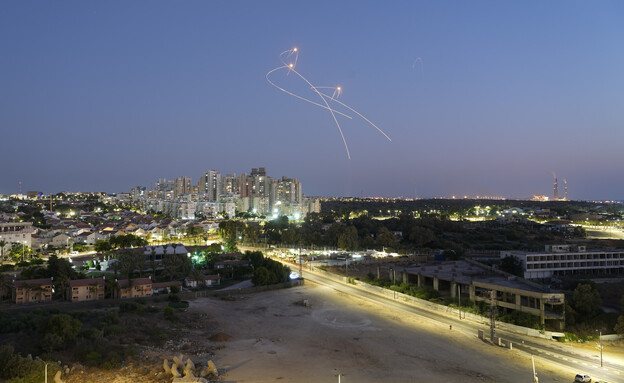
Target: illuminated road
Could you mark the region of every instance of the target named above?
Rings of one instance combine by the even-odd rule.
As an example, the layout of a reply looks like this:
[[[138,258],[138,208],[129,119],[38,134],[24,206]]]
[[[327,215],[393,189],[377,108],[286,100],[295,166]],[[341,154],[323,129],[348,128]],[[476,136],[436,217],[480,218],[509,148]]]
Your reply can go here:
[[[551,341],[541,340],[531,337],[511,333],[501,329],[496,329],[496,336],[512,342],[514,349],[523,351],[545,361],[557,364],[569,370],[572,378],[577,373],[585,373],[590,375],[594,381],[600,379],[609,382],[621,382],[624,378],[624,366],[604,360],[604,367],[600,367],[599,351],[594,352],[599,356],[590,356],[582,351],[576,352],[570,347],[565,347]],[[453,331],[461,331],[468,334],[476,335],[479,328],[489,337],[490,332],[489,325],[481,324],[466,320],[460,320],[439,312],[434,312],[396,300],[392,300],[348,284],[335,280],[313,272],[303,269],[303,276],[308,281],[331,288],[342,293],[349,294],[376,304],[407,313],[420,316],[434,322],[453,326]],[[288,264],[293,270],[298,267],[292,264]]]

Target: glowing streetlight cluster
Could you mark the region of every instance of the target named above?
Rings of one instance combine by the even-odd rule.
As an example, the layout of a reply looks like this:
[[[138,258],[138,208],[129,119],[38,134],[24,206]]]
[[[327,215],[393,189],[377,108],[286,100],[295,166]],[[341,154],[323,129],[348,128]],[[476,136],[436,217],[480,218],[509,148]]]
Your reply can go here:
[[[338,129],[345,147],[348,159],[351,158],[348,146],[341,127],[336,115],[340,115],[347,118],[352,119],[350,115],[337,110],[330,107],[330,101],[344,108],[360,117],[375,128],[391,142],[390,137],[371,121],[354,109],[347,105],[336,99],[342,94],[342,88],[339,86],[335,87],[325,86],[315,86],[295,69],[298,59],[298,50],[295,46],[295,48],[282,52],[279,56],[283,65],[272,70],[266,74],[266,78],[269,83],[276,88],[294,97],[320,107],[329,111]],[[301,96],[287,90],[277,85],[269,78],[272,73],[281,70],[286,70],[287,74],[294,73],[307,84],[314,93],[320,97],[322,104]],[[323,92],[322,89],[329,89],[333,91],[331,95]]]

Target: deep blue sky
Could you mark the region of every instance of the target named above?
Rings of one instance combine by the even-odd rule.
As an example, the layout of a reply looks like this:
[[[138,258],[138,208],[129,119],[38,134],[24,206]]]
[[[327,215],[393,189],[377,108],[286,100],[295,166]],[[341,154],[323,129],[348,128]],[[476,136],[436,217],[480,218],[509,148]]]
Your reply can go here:
[[[568,180],[570,199],[624,199],[624,1],[397,1],[80,1],[3,1],[0,5],[0,193],[16,193],[21,179],[24,190],[124,192],[137,185],[149,185],[159,177],[191,176],[194,182],[207,169],[240,173],[264,165],[271,177],[298,177],[308,195],[420,196],[487,195],[528,198],[534,194],[552,194],[552,172]],[[273,88],[265,81],[266,72],[281,65],[279,53],[295,46],[301,51],[296,69],[316,85],[340,85],[344,89],[340,100],[357,109],[390,135],[392,144],[362,120],[339,118],[353,157],[348,161],[339,133],[328,111],[300,101]],[[281,72],[272,77],[282,86],[304,95],[310,90],[293,76]]]

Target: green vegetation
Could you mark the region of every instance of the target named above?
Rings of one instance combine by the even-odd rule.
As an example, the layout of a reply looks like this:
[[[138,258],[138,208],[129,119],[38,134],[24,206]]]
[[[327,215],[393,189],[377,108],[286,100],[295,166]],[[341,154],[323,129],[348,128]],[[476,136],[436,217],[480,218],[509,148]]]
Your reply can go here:
[[[38,359],[33,359],[22,356],[14,351],[13,347],[9,345],[0,345],[0,379],[5,379],[7,383],[35,383],[44,382],[46,363],[48,364],[47,369],[49,382],[60,368],[58,364]]]
[[[257,251],[255,252],[246,252],[243,259],[248,259],[251,263],[253,270],[253,275],[252,282],[257,286],[262,286],[286,282],[289,280],[290,270],[288,267],[283,265],[279,262],[263,256],[262,252]]]

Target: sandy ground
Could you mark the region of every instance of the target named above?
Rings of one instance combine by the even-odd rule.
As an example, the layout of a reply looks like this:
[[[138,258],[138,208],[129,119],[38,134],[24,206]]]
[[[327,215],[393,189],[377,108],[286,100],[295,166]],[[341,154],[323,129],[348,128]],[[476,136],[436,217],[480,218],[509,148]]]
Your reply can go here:
[[[495,347],[478,340],[476,335],[451,331],[446,324],[431,323],[420,318],[387,309],[379,310],[371,303],[308,282],[306,286],[242,296],[235,300],[203,298],[192,301],[188,313],[202,316],[214,324],[196,330],[191,336],[194,340],[205,339],[221,331],[232,336],[228,341],[212,343],[216,353],[210,357],[222,373],[222,382],[338,382],[338,374],[342,383],[356,382],[532,382],[531,357],[523,353]],[[540,382],[571,382],[576,371],[564,371],[545,366],[537,360],[536,365]],[[302,304],[304,298],[310,302],[309,308]]]

